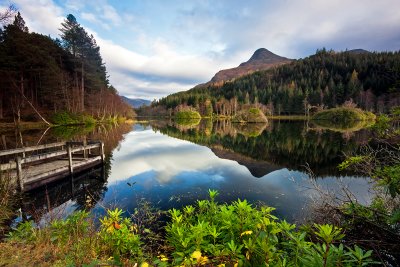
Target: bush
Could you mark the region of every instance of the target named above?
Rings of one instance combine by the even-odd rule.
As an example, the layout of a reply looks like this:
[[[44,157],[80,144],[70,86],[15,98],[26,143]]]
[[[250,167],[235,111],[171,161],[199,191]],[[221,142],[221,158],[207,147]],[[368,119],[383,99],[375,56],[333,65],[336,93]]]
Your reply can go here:
[[[99,234],[102,246],[101,250],[111,255],[124,256],[128,258],[138,258],[141,254],[140,244],[141,246],[139,235],[134,233],[135,229],[132,221],[128,218],[122,218],[122,210],[117,208],[116,210],[107,210],[107,216],[100,220],[101,224]]]
[[[78,115],[80,114],[75,114],[68,112],[64,111],[62,112],[58,112],[53,115],[51,121],[56,125],[77,125],[79,124],[92,125],[96,124],[96,120],[93,116],[86,114]]]
[[[339,108],[334,108],[320,111],[315,114],[312,119],[315,120],[325,120],[337,123],[339,123],[357,121],[364,121],[375,120],[376,116],[372,113],[370,112],[366,112],[362,110],[357,108],[347,107],[337,107]]]
[[[267,206],[255,208],[245,200],[238,200],[230,204],[217,204],[214,199],[219,193],[210,189],[210,200],[199,200],[196,206],[187,206],[180,210],[170,209],[171,222],[166,226],[167,242],[172,248],[172,262],[173,266],[179,265],[194,266],[209,264],[214,267],[218,264],[227,264],[231,266],[335,266],[353,265],[362,266],[372,263],[371,256],[372,251],[365,252],[357,246],[353,249],[346,247],[342,244],[336,245],[344,236],[339,228],[329,225],[315,225],[310,232],[303,230],[296,230],[296,226],[280,220],[270,213],[275,209]],[[317,242],[312,242],[310,237],[314,238]]]
[[[196,111],[188,110],[183,110],[185,111],[180,111],[175,115],[175,119],[181,120],[186,119],[201,119],[201,115]]]
[[[232,122],[241,122],[260,123],[264,123],[268,122],[267,118],[266,117],[260,109],[252,107],[252,108],[247,109],[239,111],[234,117],[233,116]]]
[[[81,123],[76,115],[65,111],[61,112],[58,112],[53,115],[51,121],[56,125],[68,125],[77,124],[81,124]]]

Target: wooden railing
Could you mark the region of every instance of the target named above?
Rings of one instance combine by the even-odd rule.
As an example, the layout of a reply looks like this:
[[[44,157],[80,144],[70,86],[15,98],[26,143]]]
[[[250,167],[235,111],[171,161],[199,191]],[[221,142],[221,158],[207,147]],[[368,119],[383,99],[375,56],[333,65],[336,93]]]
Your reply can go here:
[[[94,163],[89,158],[95,155],[97,161],[99,157],[102,163],[104,160],[104,143],[99,141],[94,141],[90,142],[61,142],[36,146],[0,151],[0,157],[14,158],[7,163],[0,164],[0,171],[15,172],[18,179],[20,188],[23,189],[24,185],[24,180],[23,165],[29,165],[40,164],[40,162],[55,160],[67,156],[69,164],[68,165],[69,172],[71,175],[74,171],[74,167],[73,160],[75,155],[79,154],[82,159],[88,159],[74,165],[81,167],[87,163],[88,164]],[[42,178],[57,172],[57,170],[49,170],[49,172],[38,175],[37,178]],[[94,149],[97,150],[97,155],[92,153]],[[27,156],[28,152],[34,152],[34,154]]]

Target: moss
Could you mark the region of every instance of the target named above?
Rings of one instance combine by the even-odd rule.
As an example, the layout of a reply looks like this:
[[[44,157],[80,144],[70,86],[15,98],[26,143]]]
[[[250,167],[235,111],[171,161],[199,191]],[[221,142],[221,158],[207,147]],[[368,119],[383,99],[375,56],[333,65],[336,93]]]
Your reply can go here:
[[[256,108],[250,108],[248,109],[239,111],[234,117],[233,116],[232,122],[240,122],[259,123],[264,123],[268,122],[267,118],[266,117],[260,109]]]

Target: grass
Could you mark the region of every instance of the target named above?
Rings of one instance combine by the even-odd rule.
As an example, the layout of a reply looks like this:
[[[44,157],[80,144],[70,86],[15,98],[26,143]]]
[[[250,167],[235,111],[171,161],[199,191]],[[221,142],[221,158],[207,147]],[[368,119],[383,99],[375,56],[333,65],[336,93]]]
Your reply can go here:
[[[14,184],[12,183],[10,174],[6,171],[0,171],[0,239],[9,229],[7,223],[14,215],[15,203],[17,198],[13,192],[14,190]]]

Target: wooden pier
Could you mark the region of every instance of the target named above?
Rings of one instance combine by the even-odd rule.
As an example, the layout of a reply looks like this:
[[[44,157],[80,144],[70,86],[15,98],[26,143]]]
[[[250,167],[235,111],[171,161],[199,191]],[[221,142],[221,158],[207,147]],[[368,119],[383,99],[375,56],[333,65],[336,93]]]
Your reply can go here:
[[[0,159],[9,159],[8,163],[0,164],[0,180],[2,177],[9,177],[18,186],[21,191],[28,191],[54,181],[70,176],[74,174],[88,169],[104,162],[104,144],[98,140],[93,142],[62,142],[22,148],[0,151]]]

